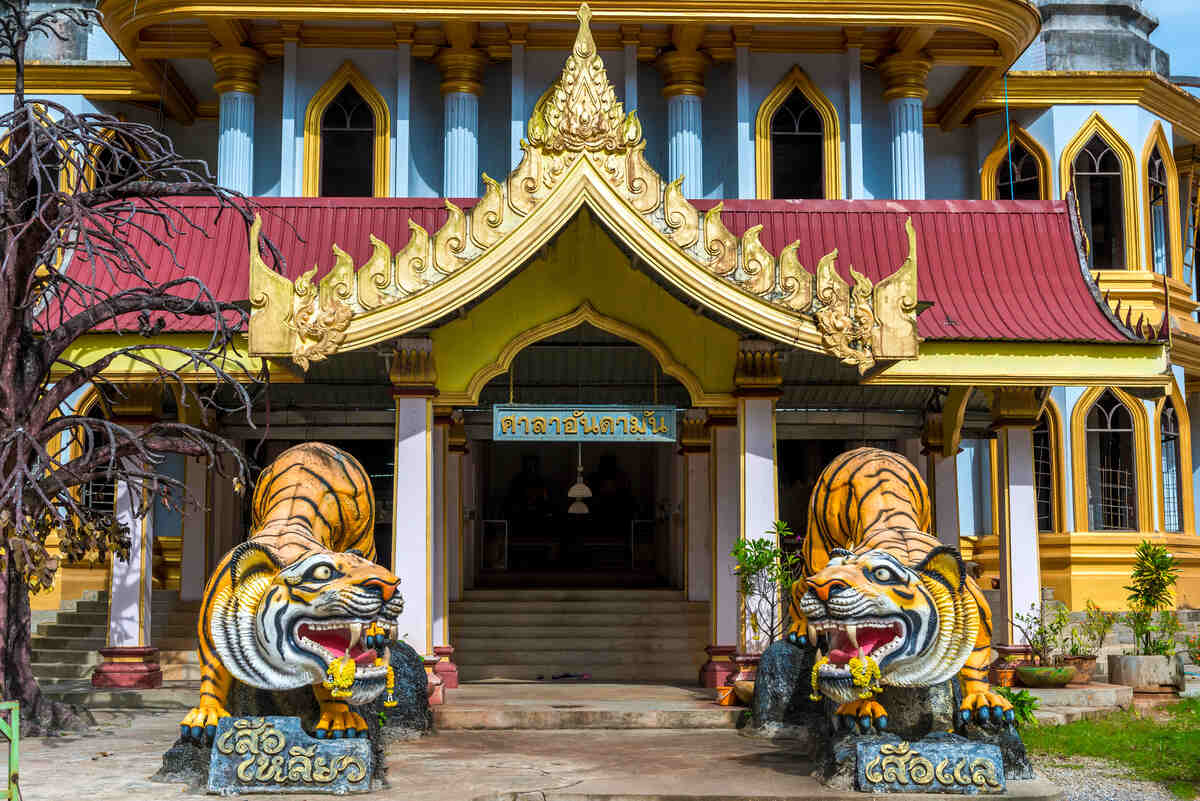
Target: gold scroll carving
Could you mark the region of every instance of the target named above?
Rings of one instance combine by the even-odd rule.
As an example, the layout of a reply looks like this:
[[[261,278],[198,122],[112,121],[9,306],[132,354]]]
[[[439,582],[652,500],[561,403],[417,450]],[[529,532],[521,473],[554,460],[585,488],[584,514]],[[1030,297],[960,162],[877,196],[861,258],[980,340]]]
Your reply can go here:
[[[679,252],[677,262],[730,286],[723,298],[733,301],[739,292],[754,298],[752,316],[778,321],[779,311],[794,318],[794,329],[807,331],[802,341],[823,347],[828,353],[864,372],[881,360],[911,358],[918,354],[916,235],[908,223],[909,256],[896,272],[874,283],[851,270],[852,286],[836,271],[836,251],[822,258],[814,275],[799,262],[800,241],[787,245],[777,257],[763,244],[763,225],[752,225],[738,237],[723,222],[720,202],[702,214],[684,197],[681,177],[667,183],[647,164],[642,126],[636,112],[626,113],[611,84],[589,27],[591,13],[586,3],[579,8],[577,36],[560,76],[536,102],[527,127],[521,163],[502,181],[483,174],[484,196],[468,211],[446,200],[447,219],[432,233],[410,219],[407,244],[371,235],[372,255],[357,269],[340,246],[333,246],[334,267],[314,292],[312,271],[294,283],[268,267],[259,255],[259,223],[251,227],[251,351],[258,355],[291,355],[302,367],[338,351],[354,318],[402,304],[420,304],[427,291],[445,281],[475,282],[475,266],[514,234],[578,166],[593,168],[621,206],[632,210]]]

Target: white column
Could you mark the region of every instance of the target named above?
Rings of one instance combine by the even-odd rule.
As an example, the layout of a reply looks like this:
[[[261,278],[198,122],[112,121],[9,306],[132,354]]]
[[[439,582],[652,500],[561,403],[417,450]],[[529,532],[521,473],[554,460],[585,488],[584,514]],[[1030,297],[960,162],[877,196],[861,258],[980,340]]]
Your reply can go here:
[[[431,655],[434,642],[432,613],[433,531],[432,485],[433,479],[433,436],[432,399],[426,396],[396,396],[395,481],[392,557],[391,569],[401,580],[400,590],[405,601],[399,625],[401,637],[421,655]]]
[[[280,194],[284,197],[294,197],[299,195],[299,189],[297,161],[296,79],[299,44],[295,39],[284,39],[282,60],[283,82],[281,105],[281,171]]]
[[[999,540],[1000,560],[1000,608],[993,610],[993,642],[1015,642],[1016,633],[1011,627],[1011,616],[1015,613],[1028,614],[1032,604],[1040,607],[1040,563],[1038,549],[1036,507],[1033,468],[1032,427],[1010,426],[999,430],[1002,479],[1000,484],[1004,502]]]
[[[434,426],[432,446],[432,480],[431,484],[432,524],[431,571],[430,575],[432,646],[448,645],[448,586],[449,564],[447,549],[446,502],[446,472],[448,465],[448,425],[438,423]]]
[[[738,45],[736,49],[736,95],[738,174],[738,198],[751,199],[757,197],[755,135],[754,129],[755,115],[750,102],[750,50],[748,45]]]
[[[712,479],[710,473],[710,454],[708,449],[686,449],[684,455],[685,470],[684,497],[687,555],[687,600],[692,601],[709,601],[712,596],[713,573],[712,500]]]
[[[130,544],[128,560],[123,561],[114,557],[111,561],[110,577],[108,634],[107,643],[109,647],[135,647],[152,645],[151,637],[153,527],[153,514],[135,517],[134,510],[143,502],[136,496],[144,490],[139,486],[120,481],[116,485],[114,511],[117,522],[127,528]]]
[[[463,581],[463,491],[465,446],[451,442],[447,455],[444,483],[445,489],[444,517],[445,547],[447,558],[448,580],[447,584],[448,602],[461,600]]]
[[[668,98],[668,125],[669,165],[668,172],[672,180],[682,174],[684,178],[683,187],[684,196],[688,198],[698,198],[703,196],[703,158],[701,97],[693,94],[677,94]]]
[[[775,402],[773,398],[747,397],[738,400],[738,430],[741,449],[741,463],[740,536],[744,539],[767,539],[775,541],[773,526],[778,517],[778,499],[774,410]],[[743,636],[738,643],[745,650],[749,645],[747,632],[743,627]]]
[[[201,599],[207,577],[206,568],[207,557],[206,553],[209,515],[208,486],[208,471],[203,462],[197,459],[188,458],[184,460],[185,482],[189,494],[203,505],[198,508],[189,507],[184,512],[182,537],[180,599],[184,601]]]
[[[248,195],[253,194],[254,124],[255,97],[252,93],[241,91],[227,91],[220,94],[219,105],[219,129],[217,181],[224,187]]]
[[[740,505],[740,468],[738,427],[727,425],[712,427],[712,482],[714,525],[713,537],[714,557],[713,594],[711,607],[713,622],[713,645],[738,645],[740,629],[738,618],[738,603],[731,551],[739,537]]]
[[[514,169],[524,157],[520,144],[523,137],[526,120],[524,111],[525,105],[525,43],[515,43],[511,44],[511,66],[510,139],[511,165]]]
[[[861,51],[860,47],[848,47],[844,57],[844,69],[846,77],[848,114],[846,149],[846,159],[848,170],[849,199],[863,199],[868,197],[864,184]]]
[[[411,41],[401,41],[396,44],[395,56],[396,90],[393,112],[395,116],[395,132],[393,146],[391,192],[393,197],[409,197],[411,94],[411,74],[412,70]]]
[[[464,92],[448,92],[444,98],[444,108],[445,114],[443,195],[449,198],[459,198],[476,197],[479,193],[477,187],[479,181],[478,160],[478,96]]]
[[[923,129],[923,104],[920,98],[910,97],[897,97],[888,102],[891,127],[891,141],[893,176],[893,194],[896,199],[925,199],[925,159]]]
[[[946,458],[936,452],[929,457],[932,464],[932,489],[934,508],[934,520],[936,535],[940,542],[958,549],[960,532],[959,524],[958,467],[956,454]]]

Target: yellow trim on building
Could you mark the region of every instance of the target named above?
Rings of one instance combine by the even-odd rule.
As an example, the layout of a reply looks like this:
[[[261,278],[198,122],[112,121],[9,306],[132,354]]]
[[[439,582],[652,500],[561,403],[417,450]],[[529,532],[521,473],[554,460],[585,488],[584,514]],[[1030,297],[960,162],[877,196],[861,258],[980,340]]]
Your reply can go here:
[[[1125,387],[1163,387],[1170,381],[1165,345],[1157,343],[1088,344],[1084,343],[991,341],[987,342],[934,340],[922,342],[918,359],[894,363],[863,379],[864,384],[874,386],[1107,386],[1117,380]]]
[[[1178,280],[1184,281],[1182,248],[1183,234],[1180,218],[1179,183],[1178,171],[1173,155],[1173,150],[1167,139],[1161,122],[1155,120],[1142,150],[1141,166],[1143,205],[1146,254],[1145,270],[1154,272],[1153,255],[1153,234],[1149,164],[1150,158],[1156,146],[1163,161],[1166,175],[1166,188],[1165,207],[1167,214],[1166,241],[1169,275]]]
[[[1074,187],[1073,162],[1093,136],[1097,135],[1108,144],[1121,163],[1125,264],[1127,270],[1143,270],[1140,247],[1138,203],[1139,171],[1136,166],[1135,156],[1129,145],[1116,129],[1097,111],[1092,114],[1063,149],[1060,156],[1059,175],[1061,195],[1064,199]]]
[[[307,107],[304,125],[303,169],[301,195],[305,197],[320,197],[321,139],[321,123],[326,108],[346,85],[350,85],[360,94],[371,110],[375,123],[373,155],[373,197],[387,197],[390,172],[390,116],[387,104],[383,97],[351,61],[347,59],[313,96]]]
[[[1020,143],[1037,161],[1039,177],[1039,199],[1050,200],[1053,196],[1053,175],[1050,156],[1044,147],[1030,134],[1019,126],[1013,126],[1011,142]],[[1009,146],[1008,135],[1002,134],[985,160],[981,172],[981,198],[985,200],[1008,199],[997,197],[996,186],[996,172],[1005,161]]]
[[[1096,386],[1085,391],[1075,405],[1071,418],[1072,468],[1075,528],[1079,531],[1087,531],[1090,527],[1088,509],[1086,418],[1094,404],[1106,390],[1110,390],[1130,413],[1133,427],[1133,437],[1137,530],[1143,532],[1154,531],[1153,499],[1154,475],[1152,470],[1149,420],[1144,404],[1120,388]]]
[[[1182,572],[1176,588],[1176,604],[1182,608],[1193,608],[1200,604],[1200,539],[1190,534],[1163,533],[1148,531],[1126,532],[1095,532],[1080,531],[1044,536],[1039,539],[1039,558],[1044,585],[1054,590],[1056,600],[1064,601],[1071,610],[1082,610],[1090,599],[1106,610],[1123,610],[1127,608],[1128,591],[1123,588],[1129,581],[1137,545],[1144,540],[1163,545],[1181,562]]]
[[[117,357],[102,373],[105,380],[112,383],[141,383],[159,378],[159,371],[155,366],[177,371],[186,383],[211,383],[213,378],[210,370],[191,366],[189,358],[185,354],[165,349],[169,347],[198,350],[208,350],[212,335],[205,333],[191,333],[159,334],[149,341],[128,334],[92,333],[80,337],[67,348],[60,360],[51,370],[51,381],[58,381],[74,371],[63,366],[69,362],[85,366],[118,349],[138,345],[163,346],[147,348],[138,354],[140,359],[150,361],[148,365],[127,356]],[[302,382],[304,377],[282,360],[248,355],[248,344],[245,335],[237,335],[222,367],[236,380],[255,381],[264,368],[268,369],[272,382],[291,383]]]
[[[762,102],[757,113],[755,125],[755,153],[756,193],[758,198],[773,199],[773,151],[771,139],[771,124],[774,116],[793,91],[799,91],[815,109],[821,121],[823,133],[823,197],[827,199],[842,199],[841,131],[836,108],[798,65],[794,65]]]

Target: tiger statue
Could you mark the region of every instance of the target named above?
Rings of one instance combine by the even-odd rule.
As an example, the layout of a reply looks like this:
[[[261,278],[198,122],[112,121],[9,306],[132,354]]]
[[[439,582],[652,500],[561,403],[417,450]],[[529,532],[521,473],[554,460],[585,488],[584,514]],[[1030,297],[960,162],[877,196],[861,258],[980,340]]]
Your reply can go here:
[[[823,470],[812,492],[806,537],[801,549],[802,577],[791,585],[788,639],[796,645],[819,647],[812,677],[813,700],[823,695],[840,703],[836,713],[841,723],[867,731],[887,729],[887,710],[873,698],[883,686],[925,687],[959,676],[964,694],[959,713],[964,723],[974,717],[979,723],[1013,722],[1012,704],[991,690],[986,680],[992,629],[990,608],[974,578],[968,575],[960,553],[930,536],[931,516],[928,489],[913,464],[893,452],[862,447],[839,455]]]
[[[394,640],[403,604],[396,575],[374,563],[374,497],[368,475],[359,462],[345,452],[324,443],[305,443],[288,449],[263,471],[253,494],[250,537],[225,555],[206,584],[198,627],[202,674],[199,704],[181,721],[181,735],[189,740],[213,739],[219,719],[229,715],[226,707],[234,678],[249,686],[281,691],[311,684],[321,711],[314,735],[320,739],[365,736],[367,724],[350,706],[370,702],[392,686],[389,640]]]

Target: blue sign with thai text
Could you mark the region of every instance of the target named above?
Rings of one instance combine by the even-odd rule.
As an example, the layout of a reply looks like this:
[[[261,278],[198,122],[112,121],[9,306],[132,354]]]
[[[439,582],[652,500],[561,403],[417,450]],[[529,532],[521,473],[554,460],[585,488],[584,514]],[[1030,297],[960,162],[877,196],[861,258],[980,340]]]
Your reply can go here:
[[[676,442],[676,411],[674,407],[655,405],[539,405],[504,404],[493,406],[493,438],[497,441],[555,441]]]

